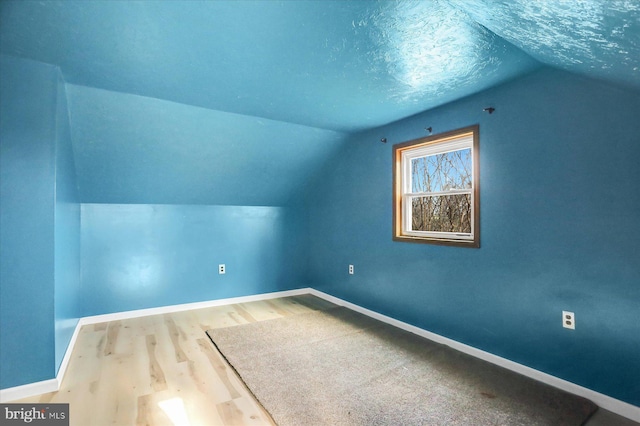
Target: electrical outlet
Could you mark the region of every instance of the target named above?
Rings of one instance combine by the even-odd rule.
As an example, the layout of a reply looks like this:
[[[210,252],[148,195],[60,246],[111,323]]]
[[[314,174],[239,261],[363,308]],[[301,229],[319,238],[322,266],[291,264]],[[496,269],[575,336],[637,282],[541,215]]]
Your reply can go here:
[[[226,273],[226,269],[225,264],[219,264],[218,268],[219,274],[224,274]]]
[[[354,273],[354,265],[349,265],[348,272],[349,270],[349,274],[353,275]]]
[[[574,312],[562,311],[562,323],[564,328],[573,329],[575,329],[575,316]]]

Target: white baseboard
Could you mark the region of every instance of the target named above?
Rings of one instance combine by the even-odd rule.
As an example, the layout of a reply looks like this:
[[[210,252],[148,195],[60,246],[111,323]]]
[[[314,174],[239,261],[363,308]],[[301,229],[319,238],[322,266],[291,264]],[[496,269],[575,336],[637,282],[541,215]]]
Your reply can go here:
[[[147,316],[213,307],[256,301],[307,294],[312,290],[309,287],[299,289],[259,294],[255,295],[213,300],[152,308],[128,311],[99,315],[80,318],[79,325],[93,324],[111,321],[142,317]]]
[[[0,403],[8,402],[39,395],[45,393],[58,391],[65,374],[78,336],[82,326],[104,322],[134,318],[175,312],[242,303],[308,294],[312,291],[309,287],[299,289],[222,299],[152,308],[121,312],[80,318],[77,324],[62,361],[56,378],[0,390]]]
[[[396,327],[420,336],[435,342],[443,344],[459,351],[499,366],[573,394],[590,400],[602,408],[640,423],[640,407],[635,406],[573,383],[523,365],[442,336],[378,313],[314,289],[309,289],[311,294],[340,306],[345,307]]]
[[[59,387],[58,379],[52,379],[36,382],[14,387],[3,389],[0,390],[0,403],[4,403],[34,396],[50,392],[58,391]]]
[[[75,328],[64,355],[57,373],[56,378],[58,385],[56,391],[59,389],[60,385],[65,374],[71,357],[74,346],[82,326],[81,321],[83,319],[79,319],[76,324]]]
[[[346,307],[355,311],[412,333],[507,369],[573,394],[589,399],[602,408],[640,423],[640,408],[584,387],[473,347],[403,322],[311,288],[302,288],[292,290],[192,303],[129,311],[86,317],[79,320],[62,362],[56,378],[48,380],[0,390],[0,402],[6,402],[38,395],[59,390],[81,327],[85,325],[132,318],[219,306],[307,294],[311,294],[340,306]]]

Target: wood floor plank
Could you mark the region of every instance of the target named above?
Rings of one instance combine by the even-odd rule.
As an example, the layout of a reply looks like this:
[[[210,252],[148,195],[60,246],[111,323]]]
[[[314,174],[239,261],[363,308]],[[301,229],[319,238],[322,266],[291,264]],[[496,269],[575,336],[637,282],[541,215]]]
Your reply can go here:
[[[170,315],[164,314],[164,322],[167,328],[174,351],[175,358],[177,363],[185,362],[188,360],[181,346],[181,336],[184,340],[184,331],[176,325],[176,323]]]
[[[263,303],[268,306],[269,312],[269,313],[284,317],[292,314],[291,310],[286,309],[286,307],[278,303],[277,300],[268,300]]]
[[[157,343],[155,335],[147,335],[145,339],[147,352],[149,359],[149,376],[151,384],[155,392],[165,390],[167,387],[166,380],[162,368],[159,363],[156,356],[156,349]]]
[[[143,395],[138,397],[137,402],[137,411],[136,426],[151,426],[153,422],[152,423],[151,413],[152,409],[151,408],[151,395]]]
[[[244,312],[243,316],[250,322],[263,321],[283,317],[289,314],[285,308],[281,306],[274,310],[274,305],[272,301],[267,300],[265,301],[259,301],[246,304],[242,304],[238,305]]]
[[[115,348],[117,340],[121,325],[120,321],[114,321],[109,323],[107,330],[107,337],[106,344],[104,348],[104,356],[108,356],[113,354],[116,350]]]
[[[236,304],[231,306],[235,309],[229,314],[233,318],[239,316],[243,319],[248,323],[256,322],[256,318],[247,311],[247,307],[250,307],[251,305]],[[254,305],[260,302],[253,302]]]

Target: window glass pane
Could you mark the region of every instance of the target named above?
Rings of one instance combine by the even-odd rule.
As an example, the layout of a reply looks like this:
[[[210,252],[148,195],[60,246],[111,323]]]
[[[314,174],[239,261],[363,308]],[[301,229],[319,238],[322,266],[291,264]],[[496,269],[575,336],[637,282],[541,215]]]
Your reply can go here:
[[[465,233],[471,233],[471,194],[455,194],[457,195],[414,197],[412,199],[412,221],[411,230],[416,231],[444,232]]]
[[[455,151],[411,159],[411,186],[412,192],[435,192],[446,191],[452,189],[468,189],[472,188],[472,167],[471,148]]]

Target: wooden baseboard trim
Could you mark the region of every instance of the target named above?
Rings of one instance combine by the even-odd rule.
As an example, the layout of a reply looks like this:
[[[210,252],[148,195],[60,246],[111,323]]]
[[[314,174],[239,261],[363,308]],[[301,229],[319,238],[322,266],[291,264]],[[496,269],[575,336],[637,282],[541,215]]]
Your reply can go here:
[[[635,406],[595,391],[526,366],[445,337],[381,314],[323,292],[313,289],[309,289],[311,294],[340,306],[343,306],[396,327],[415,334],[435,342],[443,344],[459,351],[499,366],[573,394],[583,397],[590,400],[600,407],[619,415],[640,423],[640,407]]]

